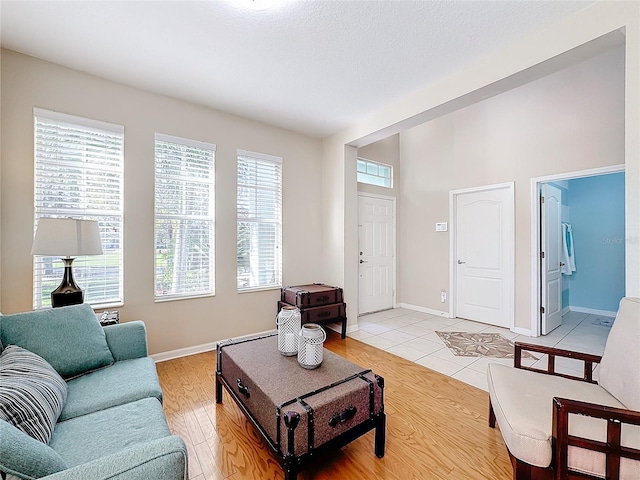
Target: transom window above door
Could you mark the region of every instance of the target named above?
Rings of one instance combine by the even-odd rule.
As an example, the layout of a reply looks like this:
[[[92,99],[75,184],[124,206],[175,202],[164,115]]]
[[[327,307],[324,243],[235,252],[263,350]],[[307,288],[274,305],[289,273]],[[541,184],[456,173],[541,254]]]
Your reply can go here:
[[[376,162],[362,158],[357,158],[357,182],[377,186],[388,188],[392,188],[393,170],[393,166]]]

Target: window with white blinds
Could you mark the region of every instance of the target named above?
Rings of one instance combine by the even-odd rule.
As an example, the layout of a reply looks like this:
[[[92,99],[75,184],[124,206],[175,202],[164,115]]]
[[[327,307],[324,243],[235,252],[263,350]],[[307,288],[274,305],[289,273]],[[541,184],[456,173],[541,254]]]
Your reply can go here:
[[[35,143],[34,148],[35,158],[34,181],[35,229],[40,217],[71,217],[72,218],[98,220],[104,255],[89,256],[77,258],[73,264],[74,279],[85,292],[85,301],[95,307],[123,303],[123,157],[124,127],[107,123],[35,108],[34,113]],[[34,309],[51,306],[50,294],[62,281],[64,268],[63,263],[58,257],[34,256]]]
[[[238,150],[237,165],[237,285],[239,291],[267,288],[281,287],[282,277],[282,159],[278,157]]]
[[[156,133],[155,138],[155,300],[168,300],[215,294],[215,246],[214,242],[215,226],[215,145]]]

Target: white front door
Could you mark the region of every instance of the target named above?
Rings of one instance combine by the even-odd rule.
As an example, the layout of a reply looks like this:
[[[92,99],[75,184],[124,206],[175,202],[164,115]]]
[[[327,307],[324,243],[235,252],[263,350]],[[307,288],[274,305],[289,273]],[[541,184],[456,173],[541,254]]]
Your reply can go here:
[[[512,185],[507,185],[455,194],[455,256],[454,260],[455,276],[455,315],[459,317],[508,328],[512,326],[514,285],[513,253],[514,249],[514,202]]]
[[[393,308],[394,258],[394,204],[393,199],[359,194],[359,314]]]
[[[562,231],[561,222],[562,192],[559,188],[546,184],[541,184],[541,245],[542,251],[540,255],[541,259],[541,332],[544,336],[560,325],[562,321],[562,278],[561,271]]]

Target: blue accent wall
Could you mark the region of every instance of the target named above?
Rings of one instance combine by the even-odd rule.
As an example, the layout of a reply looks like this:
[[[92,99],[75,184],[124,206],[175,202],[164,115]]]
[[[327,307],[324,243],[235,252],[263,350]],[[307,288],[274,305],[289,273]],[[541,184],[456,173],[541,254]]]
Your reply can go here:
[[[563,278],[562,303],[562,307],[563,309],[569,306],[570,306],[570,295],[569,284],[569,280],[564,280]]]
[[[573,231],[576,265],[576,272],[567,277],[569,284],[569,302],[571,306],[608,311],[617,311],[619,302],[625,293],[625,237],[624,214],[624,172],[569,180],[569,197],[570,221]]]

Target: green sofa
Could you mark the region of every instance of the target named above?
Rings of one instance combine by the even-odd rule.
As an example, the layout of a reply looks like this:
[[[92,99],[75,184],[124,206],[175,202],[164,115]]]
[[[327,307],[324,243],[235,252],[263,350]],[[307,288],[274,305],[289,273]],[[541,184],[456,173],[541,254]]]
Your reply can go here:
[[[60,402],[61,411],[52,428],[48,444],[29,435],[6,419],[0,420],[0,471],[22,479],[46,478],[51,480],[134,479],[187,479],[187,452],[182,438],[171,435],[162,407],[162,392],[153,360],[147,356],[145,323],[137,321],[101,327],[91,307],[84,304],[66,307],[0,316],[0,350],[33,353],[47,361],[63,390],[66,384],[66,398]],[[6,410],[9,367],[0,371],[6,387],[0,386],[0,407]]]

